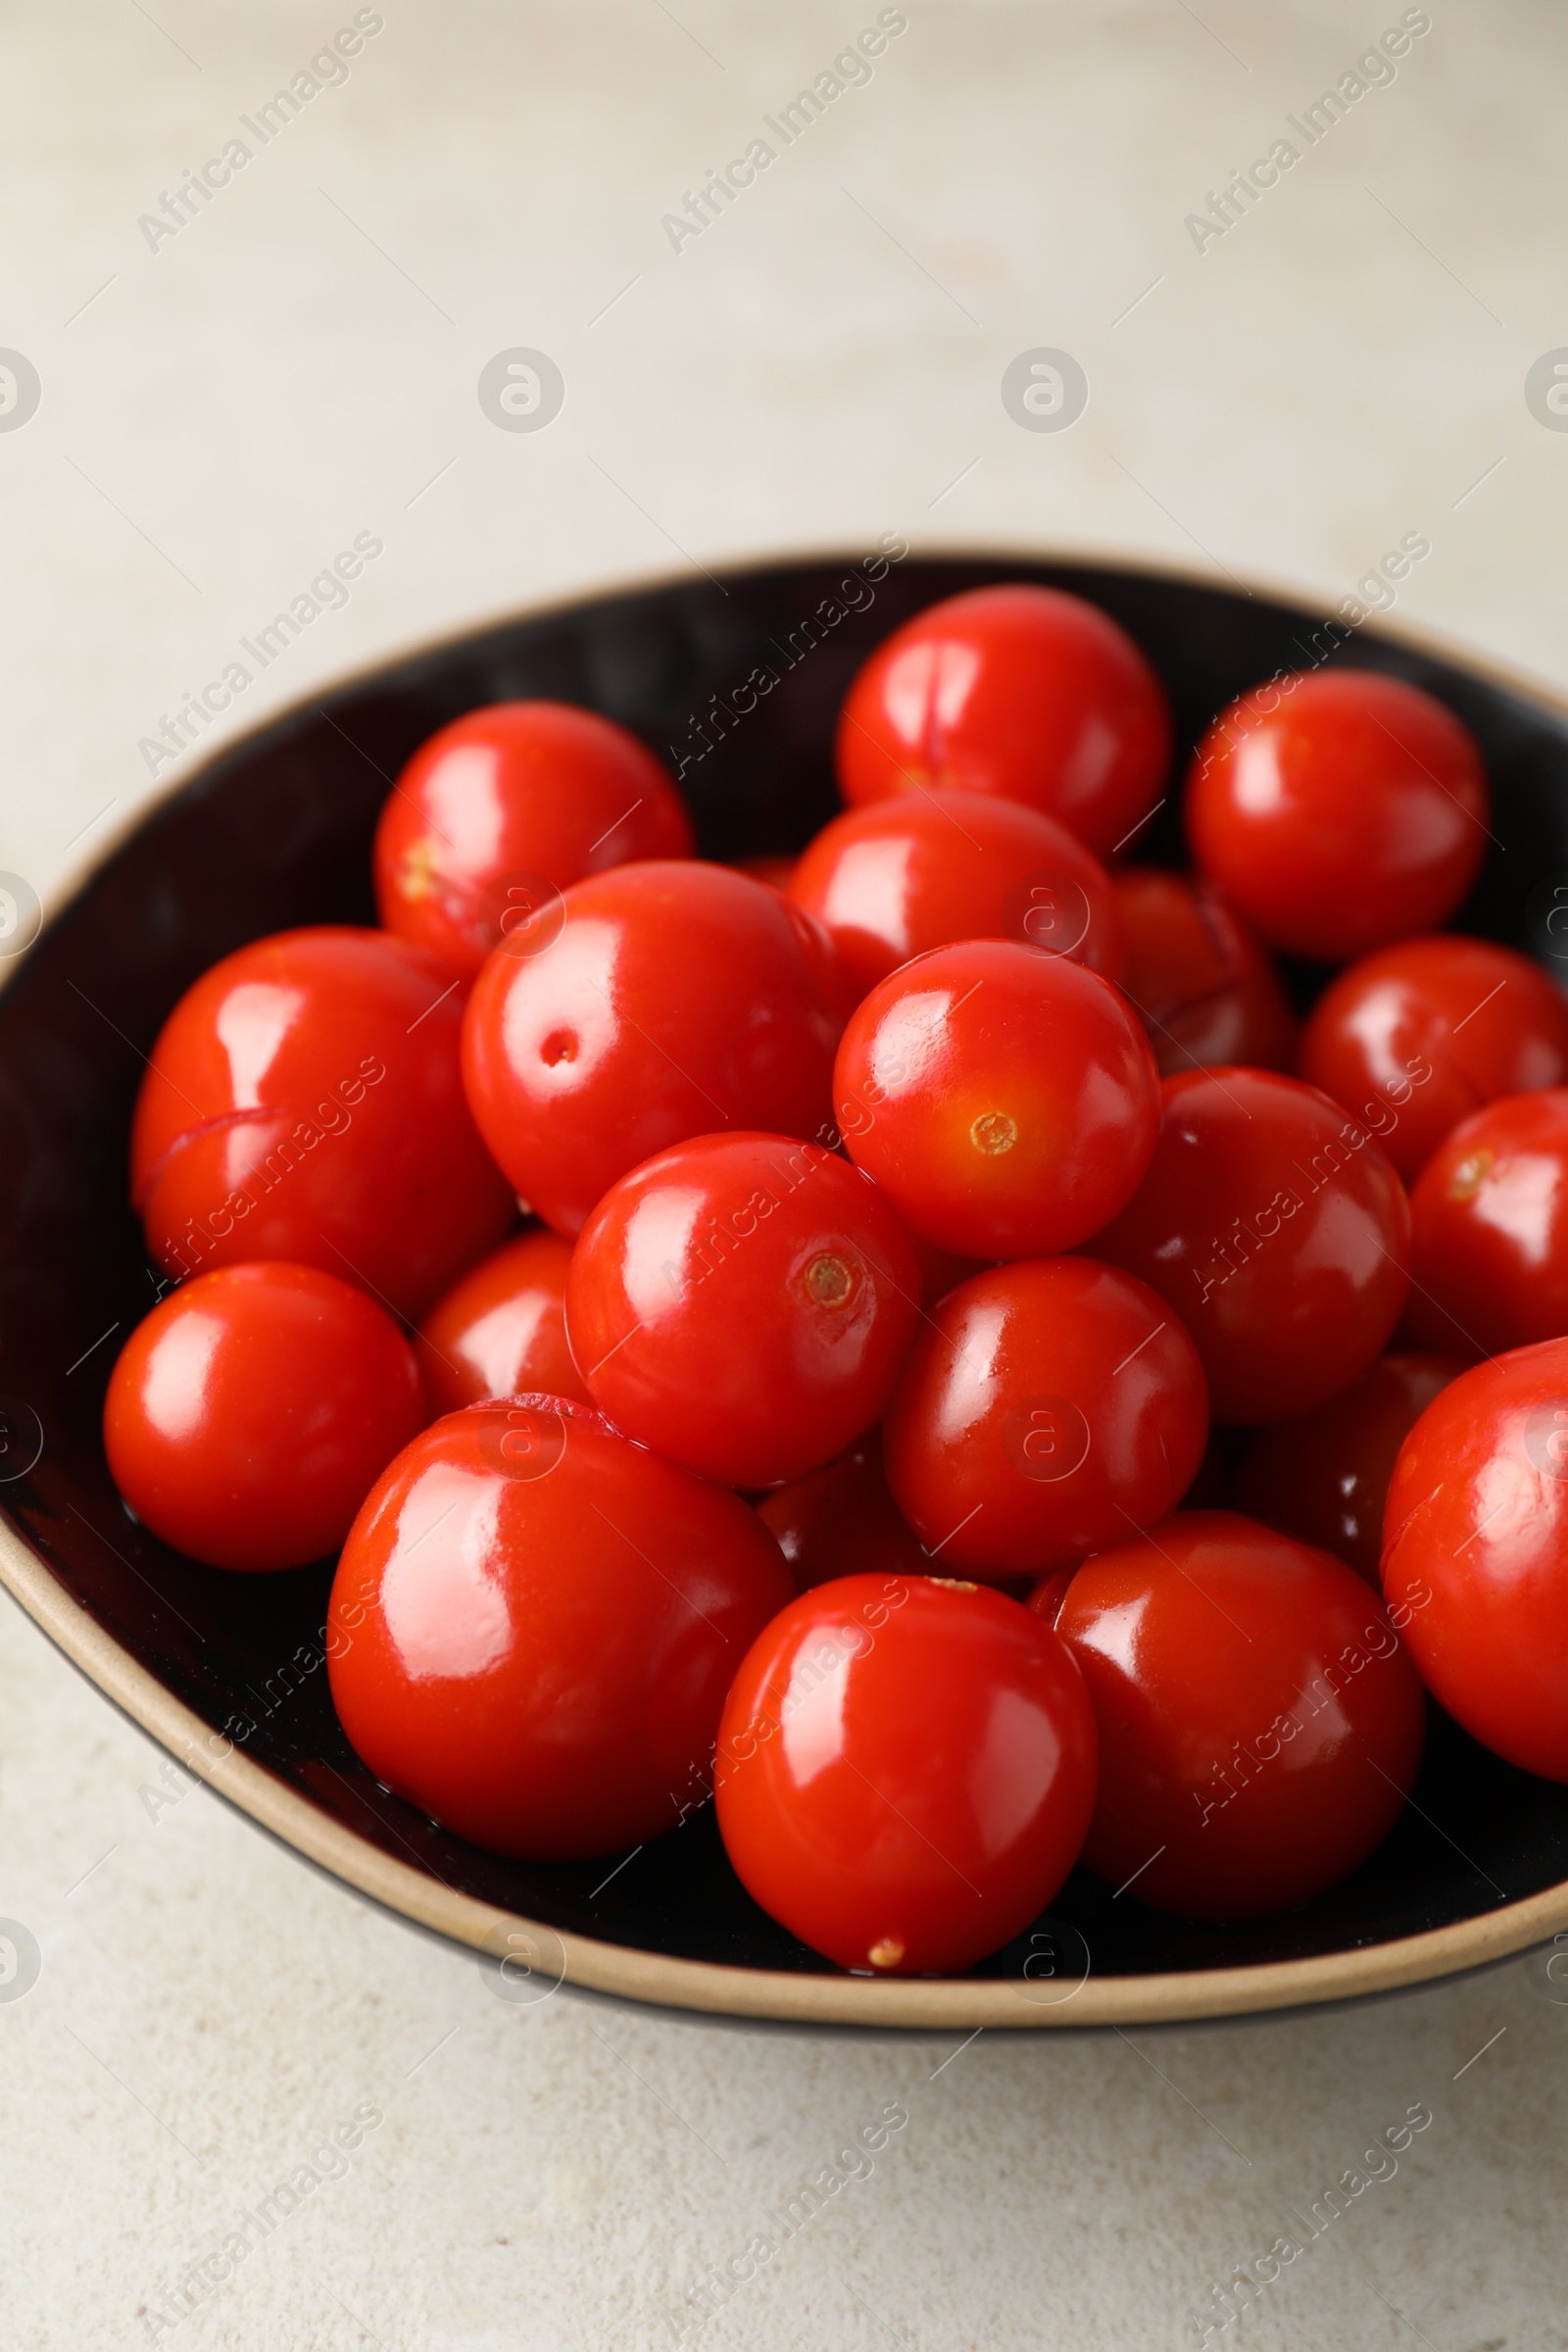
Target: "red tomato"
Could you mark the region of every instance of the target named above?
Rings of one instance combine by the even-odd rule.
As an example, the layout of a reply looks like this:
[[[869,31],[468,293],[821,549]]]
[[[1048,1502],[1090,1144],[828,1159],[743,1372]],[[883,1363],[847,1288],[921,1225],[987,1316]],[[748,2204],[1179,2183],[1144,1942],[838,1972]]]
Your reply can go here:
[[[1121,979],[1124,957],[1116,896],[1102,865],[1064,826],[1030,807],[979,793],[947,790],[906,795],[850,810],[827,825],[807,848],[795,871],[789,894],[826,928],[857,990],[862,994],[899,965],[924,951],[974,938],[1007,938],[1064,955],[1112,980]]]
[[[979,1274],[948,1295],[925,1318],[883,1417],[888,1483],[899,1507],[928,1551],[954,1572],[992,1579],[1064,1566],[1164,1517],[1181,1497],[1202,1459],[1208,1407],[1199,1355],[1180,1321],[1149,1288],[1117,1269],[1081,1256],[1019,1261]]]
[[[688,812],[664,765],[629,731],[588,710],[550,701],[502,702],[469,711],[429,738],[407,764],[381,811],[372,858],[380,917],[388,929],[436,953],[468,980],[503,937],[553,905],[555,893],[590,874],[635,860],[691,856],[694,844]]]
[[[1424,1740],[1421,1684],[1383,1608],[1345,1562],[1228,1511],[1178,1513],[1148,1537],[1097,1556],[1076,1574],[1055,1624],[1082,1668],[1099,1725],[1102,1760],[1099,1801],[1082,1859],[1115,1885],[1157,1908],[1196,1918],[1247,1918],[1292,1908],[1332,1886],[1367,1857],[1392,1827],[1415,1779]]]
[[[1172,748],[1169,708],[1158,678],[1129,636],[1100,608],[1055,590],[1012,584],[971,590],[930,607],[891,635],[858,673],[841,713],[836,744],[837,770],[846,801],[856,807],[920,789],[956,787],[1023,802],[1065,824],[1100,858],[1108,858],[1152,811],[1162,789]]]
[[[1357,1380],[1307,1414],[1261,1430],[1252,1437],[1232,1488],[1234,1507],[1300,1541],[1339,1555],[1373,1587],[1378,1588],[1385,1503],[1395,1461],[1409,1430],[1435,1396],[1464,1368],[1457,1357],[1409,1351],[1383,1356]]]
[[[1074,1862],[1094,1804],[1095,1730],[1080,1676],[1055,1635],[1012,1600],[960,1583],[857,1574],[800,1595],[772,1621],[746,1656],[723,1708],[714,1774],[718,1825],[731,1861],[751,1895],[801,1939],[847,1969],[907,1975],[962,1970],[1013,1938],[1043,1910]]]
[[[242,1260],[287,1258],[351,1278],[411,1320],[508,1229],[514,1205],[465,1106],[459,1061],[460,1003],[445,968],[423,952],[373,930],[329,926],[284,933],[248,945],[212,967],[178,1002],[157,1040],[137,1101],[132,1136],[132,1205],[142,1214],[149,1255],[174,1276]]]
[[[1386,1599],[1434,1696],[1474,1738],[1511,1762],[1553,1781],[1568,1782],[1568,1340],[1557,1339],[1512,1351],[1461,1374],[1425,1409],[1399,1451],[1388,1495],[1382,1579]]]
[[[519,1193],[557,1231],[573,1236],[612,1183],[652,1154],[726,1122],[738,1128],[812,1136],[830,1128],[831,1066],[843,1011],[833,999],[837,956],[819,927],[771,887],[718,865],[694,862],[638,864],[575,885],[564,895],[556,936],[510,943],[495,953],[475,984],[465,1020],[464,1066],[468,1098],[480,1130]]]
[[[1398,1178],[1371,1137],[1318,1092],[1290,1078],[1254,1070],[1229,1069],[1166,1078],[1159,1139],[1143,1184],[1123,1213],[1096,1240],[1096,1252],[1139,1275],[1174,1306],[1197,1341],[1217,1420],[1250,1423],[1289,1419],[1322,1402],[1368,1368],[1390,1339],[1407,1295],[1410,1211]]]
[[[1490,798],[1477,744],[1455,716],[1426,692],[1370,670],[1336,667],[1252,688],[1220,715],[1197,749],[1187,786],[1186,820],[1194,855],[1272,944],[1305,956],[1338,961],[1443,923],[1466,896],[1487,850]]]
[[[463,1277],[425,1316],[416,1339],[416,1351],[431,1414],[450,1413],[476,1402],[533,1392],[592,1403],[571,1357],[564,1327],[564,1291],[572,1245],[547,1229],[534,1229],[510,1242]]]
[[[913,1577],[928,1574],[933,1565],[895,1504],[886,1485],[880,1431],[871,1430],[840,1458],[786,1484],[767,1494],[755,1506],[777,1540],[797,1589],[803,1592],[850,1574]]]
[[[1126,942],[1126,969],[1120,984],[1143,1017],[1161,1073],[1233,1064],[1290,1069],[1295,1059],[1296,1022],[1266,951],[1211,883],[1155,868],[1131,866],[1112,876]]]
[[[1480,1110],[1453,1129],[1429,1161],[1411,1195],[1414,1230],[1407,1324],[1419,1343],[1474,1358],[1568,1334],[1568,1087],[1510,1096]]]
[[[847,1147],[855,1162],[879,1184],[910,1230],[952,1251],[991,1260],[1069,1249],[1096,1233],[1130,1199],[1150,1161],[1158,1120],[1157,1079],[1147,1038],[1112,986],[1058,956],[1012,943],[976,941],[938,950],[909,962],[874,988],[849,1021],[834,1068],[834,1100]]]
[[[705,1784],[723,1696],[751,1642],[791,1593],[774,1539],[746,1504],[678,1471],[565,1399],[532,1398],[473,1406],[436,1422],[401,1452],[367,1499],[342,1553],[331,1596],[327,1646],[332,1696],[349,1740],[379,1781],[463,1837],[498,1852],[534,1860],[585,1859],[636,1845],[678,1824],[692,1788]]]
[[[1486,940],[1441,935],[1404,941],[1369,956],[1341,975],[1318,1002],[1303,1031],[1301,1075],[1375,1127],[1401,1177],[1411,1183],[1457,1122],[1494,1100],[1529,1090],[1561,1086],[1568,1078],[1568,1004],[1547,973],[1525,956]]]
[[[132,1333],[111,1375],[104,1412],[104,1442],[114,1482],[137,1517],[175,1549],[214,1566],[250,1572],[291,1569],[337,1551],[370,1485],[426,1417],[413,1350],[392,1318],[359,1289],[312,1266],[271,1259],[205,1273],[161,1301]]]
[[[571,1349],[597,1404],[626,1433],[696,1475],[750,1489],[763,1488],[826,1463],[876,1420],[918,1314],[916,1262],[899,1221],[874,1188],[832,1152],[777,1135],[736,1134],[701,1138],[652,1158],[612,1188],[579,1235],[566,1284],[566,1318]]]

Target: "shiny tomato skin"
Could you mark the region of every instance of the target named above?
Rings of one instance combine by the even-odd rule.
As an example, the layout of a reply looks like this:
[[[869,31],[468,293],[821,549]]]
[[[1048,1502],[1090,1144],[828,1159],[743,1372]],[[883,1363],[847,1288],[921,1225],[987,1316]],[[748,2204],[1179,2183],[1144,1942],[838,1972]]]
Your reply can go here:
[[[1063,1567],[1163,1518],[1177,1504],[1201,1461],[1208,1425],[1206,1393],[1198,1353],[1179,1320],[1151,1289],[1115,1267],[1077,1256],[1016,1261],[980,1274],[948,1295],[924,1319],[883,1418],[888,1484],[901,1512],[945,1572],[991,1581]]]
[[[1404,1440],[1388,1493],[1382,1579],[1385,1599],[1435,1697],[1476,1740],[1516,1765],[1552,1781],[1568,1782],[1568,1340],[1556,1339],[1509,1351],[1463,1373],[1431,1403]]]
[[[1121,980],[1124,960],[1120,914],[1110,881],[1098,860],[1066,827],[1033,808],[989,795],[949,790],[907,794],[849,810],[829,823],[805,850],[789,886],[790,896],[826,929],[860,994],[914,956],[969,938],[1009,938],[1069,956],[1112,981]]]
[[[1337,1554],[1377,1590],[1386,1499],[1395,1462],[1409,1431],[1433,1398],[1465,1368],[1460,1358],[1430,1352],[1404,1351],[1382,1356],[1361,1377],[1305,1415],[1267,1427],[1252,1436],[1232,1486],[1232,1507],[1299,1541]]]
[[[790,1581],[771,1536],[748,1505],[674,1469],[567,1399],[524,1399],[472,1406],[433,1423],[392,1462],[365,1502],[340,1558],[329,1606],[327,1650],[333,1701],[350,1741],[380,1782],[478,1846],[529,1860],[571,1860],[612,1853],[677,1826],[694,1788],[704,1784],[724,1694],[751,1642],[791,1595]]]
[[[834,1067],[834,1105],[851,1158],[880,1186],[910,1230],[944,1249],[985,1261],[1069,1250],[1098,1232],[1131,1197],[1149,1164],[1158,1125],[1158,1081],[1146,1036],[1125,1002],[1108,982],[1060,956],[1009,942],[971,941],[920,956],[877,985],[850,1018]]]
[[[196,1277],[161,1300],[131,1334],[115,1364],[105,1402],[103,1438],[114,1482],[138,1518],[173,1548],[215,1567],[258,1573],[294,1568],[337,1551],[370,1485],[426,1419],[413,1349],[392,1318],[360,1289],[313,1266],[270,1260],[225,1267]]]
[[[1442,924],[1467,895],[1486,852],[1491,804],[1478,747],[1466,727],[1439,702],[1418,688],[1369,670],[1332,667],[1252,689],[1224,710],[1198,747],[1188,777],[1185,813],[1193,855],[1270,944],[1300,956],[1338,962]]]
[[[587,1404],[592,1400],[571,1357],[564,1326],[564,1291],[572,1245],[547,1228],[535,1228],[510,1241],[461,1278],[426,1314],[416,1336],[416,1348],[432,1416],[454,1412],[469,1404],[528,1393],[552,1395]]]
[[[852,1574],[909,1577],[930,1574],[934,1565],[900,1513],[887,1487],[880,1430],[872,1429],[835,1461],[776,1488],[758,1501],[756,1509],[776,1538],[797,1590],[802,1592]]]
[[[625,1433],[696,1475],[747,1489],[764,1488],[823,1465],[876,1421],[916,1321],[918,1273],[904,1228],[875,1188],[824,1148],[775,1135],[739,1133],[697,1138],[647,1161],[610,1189],[578,1236],[566,1281],[566,1325],[571,1350],[597,1405]]]
[[[1412,1191],[1413,1242],[1407,1326],[1417,1342],[1473,1359],[1568,1334],[1568,1088],[1550,1088],[1501,1099],[1459,1122],[1430,1159]]]
[[[1497,1098],[1568,1082],[1568,1003],[1545,971],[1528,957],[1490,941],[1447,934],[1402,941],[1369,956],[1339,975],[1318,1002],[1302,1032],[1300,1074],[1361,1118],[1377,1117],[1380,1102],[1397,1108],[1397,1122],[1384,1138],[1384,1147],[1404,1180],[1412,1184],[1434,1152],[1459,1122]]]
[[[243,1260],[284,1258],[355,1280],[398,1314],[413,1320],[470,1263],[501,1239],[515,1213],[510,1190],[481,1142],[463,1096],[459,1052],[461,1006],[449,974],[433,956],[375,930],[329,925],[278,934],[245,946],[211,968],[181,997],[157,1039],[137,1100],[132,1132],[132,1203],[142,1216],[149,1255],[174,1276]]]
[[[463,1071],[477,1126],[520,1196],[557,1231],[572,1237],[615,1180],[655,1153],[720,1125],[811,1137],[830,1129],[832,1059],[847,1004],[834,999],[837,956],[820,927],[771,886],[714,863],[641,862],[575,885],[563,895],[557,931],[530,953],[499,948],[480,973],[465,1015]]]
[[[1140,1901],[1189,1917],[1246,1919],[1292,1908],[1332,1886],[1366,1858],[1392,1827],[1417,1775],[1425,1732],[1420,1680],[1380,1602],[1345,1562],[1228,1511],[1179,1512],[1147,1537],[1097,1556],[1075,1575],[1055,1622],[1085,1676],[1099,1726],[1102,1765],[1099,1799],[1082,1859]]]
[[[1007,1942],[1044,1909],[1075,1861],[1095,1800],[1095,1729],[1079,1672],[1051,1629],[1003,1594],[930,1579],[855,1575],[801,1593],[761,1634],[743,1662],[722,1712],[715,1765],[717,1822],[732,1864],[752,1896],[801,1939],[849,1970],[905,1975],[958,1972]]]
[[[1284,1420],[1313,1408],[1364,1372],[1386,1346],[1407,1298],[1410,1209],[1398,1178],[1374,1141],[1316,1090],[1275,1072],[1227,1069],[1165,1079],[1159,1138],[1146,1177],[1125,1211],[1095,1241],[1096,1253],[1136,1273],[1170,1302],[1190,1330],[1202,1359],[1215,1420],[1245,1423]]]
[[[1073,595],[1030,585],[1008,584],[970,590],[930,607],[892,633],[856,676],[840,716],[835,753],[841,790],[852,807],[914,791],[959,788],[1021,802],[1058,820],[1104,860],[1151,812],[1162,789],[1171,752],[1171,718],[1162,685],[1139,649],[1108,613]]]
[[[545,700],[497,703],[468,711],[430,737],[407,764],[383,807],[374,841],[373,869],[380,917],[387,929],[440,956],[452,969],[470,981],[513,922],[532,911],[543,885],[559,891],[590,874],[638,859],[687,858],[694,848],[690,816],[663,763],[626,729],[587,709]]]
[[[1297,1024],[1266,949],[1210,881],[1152,867],[1126,866],[1111,875],[1126,942],[1126,966],[1119,983],[1144,1020],[1161,1076],[1188,1069],[1237,1064],[1289,1070],[1294,1067]]]

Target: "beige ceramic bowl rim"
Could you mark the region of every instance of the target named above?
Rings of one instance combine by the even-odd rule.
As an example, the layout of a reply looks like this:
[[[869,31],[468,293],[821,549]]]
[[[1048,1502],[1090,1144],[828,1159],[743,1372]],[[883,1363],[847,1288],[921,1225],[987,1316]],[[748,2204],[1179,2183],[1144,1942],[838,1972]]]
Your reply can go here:
[[[1568,1930],[1568,1881],[1451,1926],[1387,1941],[1291,1961],[1100,1979],[1063,1977],[1059,1997],[1054,1984],[976,1978],[939,1980],[804,1975],[694,1961],[557,1931],[449,1887],[421,1868],[389,1855],[237,1748],[214,1757],[211,1727],[124,1649],[68,1592],[19,1534],[0,1524],[0,1580],[44,1632],[104,1693],[203,1781],[305,1857],[395,1913],[494,1959],[514,1951],[541,1977],[612,1996],[707,2015],[841,2027],[973,2030],[1147,2026],[1282,2010],[1396,1990],[1497,1962]],[[305,717],[324,700],[421,659],[524,620],[561,616],[607,599],[688,583],[688,575],[661,572],[498,613],[384,655],[220,740],[146,799],[59,888],[50,923],[162,808],[254,737]],[[1568,697],[1426,629],[1368,620],[1355,633],[1466,670],[1568,721]],[[1211,590],[1220,584],[1195,568],[1080,548],[941,547],[920,553],[942,563],[1083,564]],[[766,569],[856,562],[856,554],[835,548],[790,551],[724,567],[732,577]],[[1244,589],[1322,622],[1327,616],[1294,590],[1255,578]],[[0,981],[9,986],[38,943]]]

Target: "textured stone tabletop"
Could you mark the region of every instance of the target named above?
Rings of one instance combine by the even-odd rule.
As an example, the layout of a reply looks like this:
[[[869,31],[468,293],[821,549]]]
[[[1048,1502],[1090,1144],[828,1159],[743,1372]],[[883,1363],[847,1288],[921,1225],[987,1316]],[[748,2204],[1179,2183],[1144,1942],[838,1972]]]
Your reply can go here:
[[[1563,167],[1568,20],[1546,0],[1200,0],[793,1],[534,0],[80,0],[0,11],[0,860],[50,904],[189,752],[377,656],[519,605],[783,550],[871,546],[1106,550],[1300,589],[1331,612],[1407,533],[1431,550],[1380,602],[1530,671],[1568,683],[1563,532],[1568,448],[1535,364],[1568,342]],[[0,1603],[0,1911],[37,1938],[42,1971],[23,1999],[0,1997],[3,2345],[500,2352],[699,2343],[717,2352],[1173,2347],[1242,2340],[1298,2351],[1559,2352],[1565,2340],[1568,2019],[1538,1960],[1357,2009],[1154,2034],[884,2041],[724,2029],[564,1993],[530,2008],[497,1999],[472,1960],[375,1912],[180,1776],[5,1601]],[[1360,2185],[1228,2328],[1214,2286],[1272,2249],[1347,2173]],[[357,533],[380,544],[343,602],[310,587]],[[1408,2115],[1422,2127],[1373,2174],[1362,2152]],[[1064,430],[1029,369],[1060,352]],[[299,626],[264,663],[256,633],[287,609]],[[839,2153],[863,2126],[884,2144],[853,2165]]]

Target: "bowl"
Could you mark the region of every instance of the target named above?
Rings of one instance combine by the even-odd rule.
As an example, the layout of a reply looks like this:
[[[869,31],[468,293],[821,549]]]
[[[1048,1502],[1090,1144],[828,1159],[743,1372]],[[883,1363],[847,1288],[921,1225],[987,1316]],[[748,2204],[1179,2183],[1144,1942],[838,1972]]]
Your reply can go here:
[[[1356,1997],[1483,1965],[1568,1928],[1568,1792],[1487,1754],[1437,1710],[1414,1799],[1383,1846],[1347,1881],[1289,1915],[1232,1925],[1174,1920],[1078,1870],[1028,1934],[961,1979],[874,1979],[844,1973],[797,1942],[749,1899],[726,1862],[708,1802],[631,1858],[564,1866],[516,1863],[473,1849],[381,1788],[349,1748],[329,1705],[322,1633],[331,1563],[272,1577],[229,1576],[176,1556],[125,1514],[109,1478],[99,1435],[103,1394],[118,1348],[155,1297],[126,1192],[126,1131],[143,1063],[167,1011],[206,965],[248,940],[291,925],[374,919],[368,857],[375,814],[403,761],[431,730],[478,703],[542,695],[590,705],[633,728],[677,768],[708,856],[798,848],[836,808],[829,754],[836,711],[853,671],[888,630],[932,600],[996,579],[1036,581],[1088,596],[1127,626],[1166,679],[1184,748],[1237,692],[1273,671],[1329,660],[1390,670],[1441,696],[1480,738],[1494,788],[1496,842],[1459,925],[1568,962],[1568,707],[1538,688],[1407,631],[1328,626],[1305,606],[1171,572],[980,557],[891,563],[874,583],[853,556],[803,561],[651,586],[506,621],[399,658],[273,719],[191,767],[116,844],[6,971],[0,1016],[0,1578],[74,1663],[183,1764],[299,1851],[381,1904],[477,1949],[504,1997],[535,2000],[563,1982],[691,2011],[870,2028],[1129,2027]],[[1180,833],[1167,801],[1138,854],[1176,861]]]

